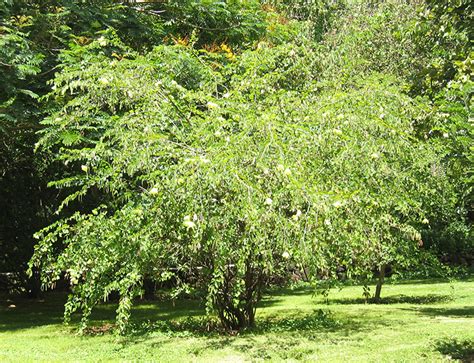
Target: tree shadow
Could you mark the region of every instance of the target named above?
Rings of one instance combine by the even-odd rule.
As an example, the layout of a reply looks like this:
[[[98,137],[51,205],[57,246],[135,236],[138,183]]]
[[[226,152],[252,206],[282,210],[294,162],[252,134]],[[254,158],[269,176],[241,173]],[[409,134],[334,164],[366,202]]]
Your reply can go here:
[[[442,354],[449,357],[447,359],[456,359],[466,363],[470,363],[474,362],[474,340],[467,340],[447,339],[449,340],[439,341],[435,343],[435,348]]]
[[[449,295],[429,294],[427,295],[414,296],[400,295],[396,295],[384,297],[377,301],[372,298],[367,299],[363,298],[351,298],[329,299],[325,302],[330,305],[333,304],[341,305],[364,304],[414,304],[418,305],[440,303],[448,302],[454,300],[453,296]]]
[[[335,314],[329,310],[317,309],[310,313],[303,314],[263,316],[257,319],[257,325],[253,328],[246,329],[237,333],[227,332],[221,334],[211,333],[203,346],[196,347],[192,354],[198,355],[209,350],[223,349],[230,345],[236,350],[251,356],[256,360],[273,360],[268,351],[257,348],[259,344],[251,342],[267,339],[266,348],[275,351],[281,359],[286,360],[302,359],[304,353],[299,349],[295,351],[291,348],[301,345],[301,339],[317,340],[329,333],[337,332],[341,333],[338,339],[344,339],[358,332],[370,332],[385,327],[391,326],[392,322],[375,319],[354,319],[353,315]],[[237,339],[238,336],[246,339]]]
[[[435,277],[433,278],[428,278],[402,279],[387,279],[386,284],[389,285],[414,285],[421,284],[421,285],[450,283],[453,281],[449,278],[445,277]],[[474,274],[470,274],[466,276],[459,276],[455,277],[455,282],[474,282]]]
[[[465,307],[449,308],[438,308],[430,307],[409,309],[414,310],[419,313],[434,317],[440,316],[456,318],[474,318],[474,306],[463,306]]]
[[[207,323],[209,319],[205,317],[205,307],[200,299],[182,299],[172,300],[137,300],[132,308],[132,329],[137,335],[141,331],[150,330],[154,324],[163,331],[209,330],[214,329],[217,324],[211,320],[211,326]],[[21,330],[48,325],[59,325],[63,324],[64,305],[67,299],[67,292],[48,292],[40,299],[30,299],[20,296],[0,295],[0,332]],[[103,334],[115,329],[114,323],[118,305],[116,301],[102,303],[94,307],[90,319],[90,328],[86,332],[93,334]],[[281,299],[268,296],[259,303],[259,308],[271,306],[278,303]],[[79,322],[81,317],[80,313],[74,313],[71,318],[71,328],[75,328]],[[180,322],[174,325],[170,321]]]
[[[303,295],[314,294],[315,290],[315,287],[310,285],[303,285],[299,286],[288,286],[280,287],[269,289],[265,291],[265,295],[270,297],[283,296],[289,296],[287,295],[296,296]]]
[[[289,313],[263,316],[257,318],[257,327],[238,332],[224,331],[216,318],[206,316],[204,307],[199,299],[181,299],[173,301],[137,301],[132,310],[131,322],[128,336],[133,339],[146,336],[153,331],[175,336],[186,335],[196,336],[203,335],[260,335],[268,333],[289,332],[297,332],[301,334],[311,333],[317,330],[326,332],[335,330],[352,331],[364,329],[368,326],[377,325],[384,325],[384,321],[366,321],[362,323],[348,317],[336,318],[332,313],[320,309],[306,315]],[[40,326],[61,324],[67,294],[54,292],[46,295],[44,300],[36,300],[16,298],[0,300],[0,332],[26,329]],[[90,327],[87,332],[94,335],[108,333],[115,330],[114,320],[116,316],[117,302],[102,303],[95,308],[91,317]],[[413,296],[396,295],[385,297],[381,300],[381,304],[426,304],[450,301],[452,297],[448,295],[435,295]],[[420,313],[435,315],[449,314],[463,316],[472,316],[474,308],[463,309],[437,309],[433,308],[417,309]],[[259,303],[259,308],[271,306],[282,301],[281,296],[295,295],[295,289],[286,289],[275,291]],[[365,299],[361,298],[330,299],[328,304],[366,304]],[[296,288],[296,294],[307,294],[313,291],[310,287]],[[76,328],[81,314],[74,314],[71,323],[72,329]]]
[[[224,345],[236,336],[252,337],[265,335],[269,333],[282,333],[291,332],[298,336],[308,336],[316,333],[342,331],[348,336],[351,332],[366,330],[370,331],[380,326],[387,326],[388,322],[371,320],[362,322],[351,317],[340,314],[336,316],[329,310],[318,309],[308,314],[293,314],[264,316],[257,319],[256,326],[238,331],[231,331],[223,329],[216,317],[203,316],[190,316],[183,319],[171,319],[152,321],[132,321],[124,339],[135,342],[143,340],[151,333],[158,333],[169,336],[178,337],[200,337],[204,336],[217,339],[216,341],[210,340],[210,344]]]
[[[347,314],[320,309],[305,313],[278,310],[274,312],[270,311],[257,317],[256,327],[240,331],[227,331],[222,328],[217,318],[206,316],[204,308],[199,300],[182,299],[174,301],[138,301],[133,308],[129,326],[125,336],[117,338],[123,345],[142,343],[151,346],[166,344],[167,338],[194,337],[205,337],[202,344],[197,345],[193,354],[198,355],[209,349],[222,349],[230,345],[237,351],[248,352],[255,359],[271,359],[270,353],[254,348],[251,341],[264,339],[268,341],[268,346],[283,359],[296,359],[300,351],[291,347],[299,345],[301,339],[316,340],[328,333],[341,332],[341,340],[355,332],[375,330],[382,326],[388,326],[390,322],[377,319],[360,319],[360,315]],[[67,297],[65,293],[52,293],[47,295],[44,301],[24,299],[16,299],[12,301],[0,301],[0,332],[20,330],[49,325],[61,325],[65,302]],[[115,318],[117,303],[111,302],[102,304],[95,308],[88,328],[84,333],[91,336],[116,334]],[[281,301],[279,294],[265,298],[260,306],[269,306]],[[68,332],[74,333],[78,327],[79,315],[75,313]],[[17,305],[9,310],[7,303]],[[237,340],[237,336],[246,338]]]
[[[67,294],[60,292],[51,292],[44,295],[44,299],[31,299],[15,296],[7,296],[0,298],[0,332],[21,330],[48,325],[59,325],[63,323],[64,305],[67,299]],[[183,299],[174,301],[137,301],[132,308],[132,319],[135,321],[164,320],[162,321],[204,315],[205,311],[203,307],[198,300]],[[118,306],[116,302],[107,302],[99,305],[94,308],[90,319],[91,333],[103,333],[110,330],[116,317],[116,310]],[[80,319],[80,313],[75,313],[71,318],[71,327],[75,328]]]
[[[54,294],[52,298],[42,299],[29,299],[21,297],[11,296],[0,299],[0,332],[28,329],[34,327],[49,325],[61,324],[63,320],[64,303],[67,297],[63,294]]]
[[[205,314],[205,309],[200,300],[186,299],[181,299],[179,300],[171,300],[161,301],[153,300],[149,301],[145,300],[139,300],[134,303],[131,313],[133,319],[138,321],[148,319],[148,320],[159,319],[178,319],[183,317],[198,316]],[[116,316],[116,310],[119,305],[115,302],[101,304],[95,307],[91,316],[91,321],[95,320],[99,321],[104,320],[115,320]]]

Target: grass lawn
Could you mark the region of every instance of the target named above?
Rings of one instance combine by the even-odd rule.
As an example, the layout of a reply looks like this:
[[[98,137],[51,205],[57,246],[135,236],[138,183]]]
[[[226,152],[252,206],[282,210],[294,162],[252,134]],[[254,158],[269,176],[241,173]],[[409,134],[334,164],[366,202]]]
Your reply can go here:
[[[377,362],[461,361],[474,362],[474,279],[452,282],[415,281],[383,286],[384,304],[364,304],[361,298],[362,287],[351,287],[331,291],[327,302],[322,296],[313,296],[311,289],[284,289],[275,291],[266,298],[257,312],[258,328],[238,335],[207,333],[204,326],[203,309],[197,302],[186,300],[176,302],[174,307],[170,302],[142,302],[135,307],[133,313],[134,332],[126,337],[118,337],[107,329],[113,321],[115,305],[111,303],[99,306],[93,317],[94,329],[85,336],[75,335],[75,325],[67,327],[62,324],[62,305],[66,295],[58,293],[47,294],[43,300],[30,300],[15,298],[0,298],[0,362],[46,361],[51,362],[78,361],[145,361],[176,362],[306,361],[342,362],[346,361]]]

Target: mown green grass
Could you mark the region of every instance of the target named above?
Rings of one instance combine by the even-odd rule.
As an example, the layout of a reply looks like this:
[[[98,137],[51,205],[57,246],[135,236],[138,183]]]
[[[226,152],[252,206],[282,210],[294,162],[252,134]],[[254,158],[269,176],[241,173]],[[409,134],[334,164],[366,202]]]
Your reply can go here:
[[[383,292],[385,299],[381,305],[364,304],[361,287],[349,287],[331,292],[327,301],[321,296],[314,296],[312,290],[307,288],[276,290],[263,301],[257,315],[259,325],[256,329],[235,335],[207,331],[202,307],[196,301],[184,300],[175,303],[154,301],[140,303],[134,308],[131,334],[126,337],[119,337],[110,332],[107,324],[113,323],[115,304],[103,304],[94,314],[93,325],[98,328],[83,337],[76,334],[77,325],[67,327],[62,324],[62,306],[65,296],[59,293],[47,294],[43,300],[34,301],[16,298],[0,299],[0,362],[46,361],[51,362],[78,361],[158,361],[163,362],[314,361],[335,362],[354,361],[365,362],[474,361],[474,279],[453,282],[417,281],[385,286]]]

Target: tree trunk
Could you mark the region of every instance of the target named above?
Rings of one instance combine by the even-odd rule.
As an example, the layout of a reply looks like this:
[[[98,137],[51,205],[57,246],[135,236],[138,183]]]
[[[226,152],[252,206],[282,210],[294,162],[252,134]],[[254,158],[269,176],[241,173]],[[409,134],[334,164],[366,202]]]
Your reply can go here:
[[[41,293],[41,286],[40,273],[38,269],[34,267],[32,275],[28,280],[27,285],[28,285],[27,290],[27,294],[28,298],[32,298],[35,299],[40,297]]]
[[[153,300],[155,297],[155,283],[151,279],[145,278],[143,282],[144,294],[144,298],[147,300]]]
[[[237,331],[255,326],[256,305],[260,299],[261,295],[261,289],[263,282],[263,274],[261,270],[253,265],[251,259],[247,260],[244,278],[245,284],[245,289],[240,294],[237,304],[232,297],[235,288],[236,280],[236,275],[234,270],[229,268],[225,276],[221,294],[217,295],[214,301],[214,305],[218,313],[219,318],[224,328],[231,331]]]
[[[382,286],[384,282],[385,274],[386,270],[386,266],[387,265],[383,264],[380,266],[378,280],[374,297],[374,301],[377,303],[379,303],[381,298],[381,292]]]

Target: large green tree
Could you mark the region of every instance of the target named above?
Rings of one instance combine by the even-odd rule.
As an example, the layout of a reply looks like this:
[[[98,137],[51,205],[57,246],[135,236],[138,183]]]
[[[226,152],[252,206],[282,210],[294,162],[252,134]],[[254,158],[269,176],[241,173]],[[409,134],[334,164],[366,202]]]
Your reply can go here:
[[[159,46],[143,57],[124,46],[111,31],[89,44],[62,53],[62,71],[56,76],[50,97],[58,106],[46,120],[40,147],[53,153],[66,165],[68,176],[51,184],[69,190],[63,206],[94,193],[101,195],[92,211],[80,211],[41,231],[32,264],[44,271],[44,283],[51,286],[65,271],[72,289],[65,316],[81,309],[85,325],[93,306],[116,290],[120,295],[117,320],[122,330],[126,327],[132,301],[142,293],[144,279],[177,281],[178,290],[190,284],[205,291],[208,310],[216,312],[225,328],[238,329],[254,325],[256,306],[269,275],[289,263],[308,269],[314,278],[332,278],[343,265],[351,278],[370,276],[373,267],[392,263],[406,266],[417,258],[421,237],[417,229],[424,223],[423,201],[433,193],[444,193],[450,190],[443,173],[434,172],[440,164],[437,151],[414,138],[413,122],[424,108],[402,93],[397,80],[377,73],[355,82],[353,89],[341,90],[317,79],[317,59],[309,46],[288,45],[269,47],[262,43],[256,51],[247,51],[231,61],[224,55],[200,52],[184,46]]]
[[[66,317],[81,309],[85,325],[94,305],[118,291],[120,298],[117,321],[124,331],[133,299],[142,294],[145,281],[172,281],[177,292],[195,288],[203,291],[208,311],[215,311],[225,328],[236,329],[254,325],[256,304],[273,275],[289,269],[305,269],[314,280],[338,278],[342,269],[347,277],[367,280],[378,269],[382,278],[386,265],[407,269],[422,260],[427,245],[441,252],[468,254],[472,246],[472,228],[468,221],[472,206],[472,129],[470,106],[472,95],[472,61],[468,12],[473,10],[468,1],[382,2],[312,1],[172,1],[151,3],[65,0],[34,1],[4,1],[0,6],[0,68],[1,196],[0,245],[5,252],[0,259],[3,271],[23,270],[32,248],[31,232],[49,224],[36,235],[39,239],[30,269],[43,271],[43,285],[50,286],[64,276],[70,281],[72,293],[66,307]]]

